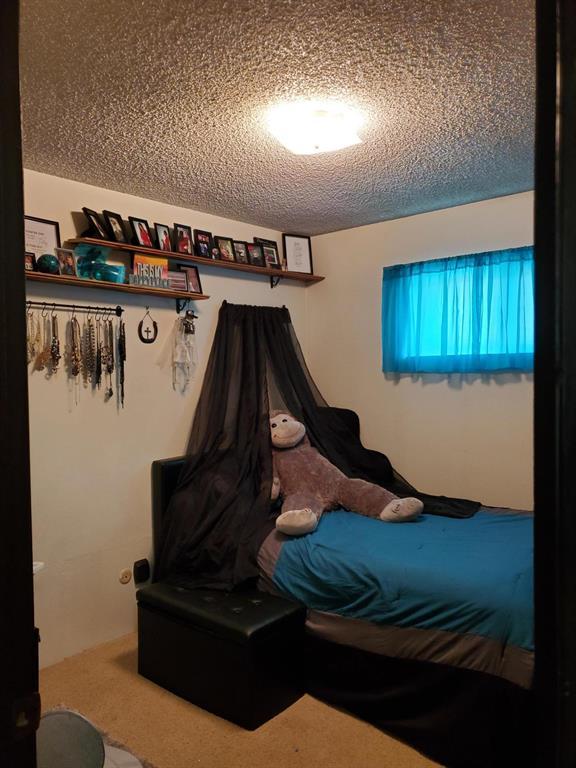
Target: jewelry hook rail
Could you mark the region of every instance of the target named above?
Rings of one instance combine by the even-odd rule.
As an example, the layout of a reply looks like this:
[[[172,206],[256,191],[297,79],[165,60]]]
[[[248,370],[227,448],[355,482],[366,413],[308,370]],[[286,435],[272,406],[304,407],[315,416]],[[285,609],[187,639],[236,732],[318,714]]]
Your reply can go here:
[[[26,308],[36,307],[47,311],[59,309],[69,310],[74,313],[78,312],[99,313],[108,315],[113,314],[120,318],[125,310],[119,304],[115,307],[104,307],[92,305],[83,305],[53,302],[38,301],[26,300]]]

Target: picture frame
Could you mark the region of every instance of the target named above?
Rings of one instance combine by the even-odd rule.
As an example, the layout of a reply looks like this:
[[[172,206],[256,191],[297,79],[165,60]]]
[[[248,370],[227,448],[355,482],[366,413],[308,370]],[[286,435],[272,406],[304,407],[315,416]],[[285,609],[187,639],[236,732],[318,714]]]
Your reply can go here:
[[[235,256],[232,238],[221,236],[215,236],[214,242],[219,254],[219,258],[224,261],[233,262],[235,261]]]
[[[36,271],[36,258],[34,253],[30,252],[25,252],[24,257],[24,265],[25,271]]]
[[[169,226],[157,223],[154,223],[154,228],[156,239],[156,243],[159,250],[170,252],[173,250],[173,245]]]
[[[27,215],[24,215],[24,222],[25,237],[24,248],[25,253],[30,253],[34,254],[36,260],[42,255],[47,253],[53,255],[56,249],[61,246],[59,222]]]
[[[61,275],[76,277],[78,276],[77,271],[76,257],[73,250],[64,248],[55,248],[55,255],[57,256]]]
[[[187,255],[193,255],[193,246],[192,231],[191,226],[174,223],[173,246],[176,253]]]
[[[308,274],[313,274],[313,268],[311,244],[311,238],[308,236],[285,233],[283,236],[283,244],[284,256],[286,263],[286,267],[288,271],[297,272]]]
[[[212,258],[212,253],[211,253],[213,246],[212,234],[210,232],[197,229],[193,229],[194,239],[194,250],[196,255],[206,258]]]
[[[184,271],[180,270],[168,270],[167,277],[168,281],[170,290],[185,291],[189,291],[188,284],[187,275]]]
[[[101,212],[107,227],[110,239],[116,241],[116,242],[127,243],[128,241],[125,230],[123,220],[120,214],[105,210]]]
[[[147,220],[146,220],[130,216],[129,219],[134,239],[137,244],[142,247],[153,247],[152,235]]]
[[[282,265],[277,242],[267,239],[255,237],[254,242],[262,246],[265,266],[269,268],[282,269]]]
[[[282,267],[279,257],[277,249],[273,246],[269,245],[262,245],[262,249],[264,258],[265,266],[269,268],[278,269],[280,270]]]
[[[92,237],[97,237],[105,240],[109,240],[109,234],[105,225],[99,213],[86,207],[82,207],[82,210],[89,224],[89,228],[85,234]]]
[[[252,266],[265,267],[265,262],[262,247],[259,243],[247,243],[247,247],[250,263]]]
[[[249,264],[249,258],[248,254],[247,243],[243,241],[234,240],[233,242],[234,254],[236,262],[242,264]]]
[[[258,237],[254,237],[253,239],[255,243],[257,243],[261,245],[267,245],[273,247],[278,251],[278,245],[276,241],[271,241],[273,240]]]
[[[198,267],[191,265],[179,265],[179,269],[186,274],[187,279],[188,291],[194,293],[203,294],[200,278]]]

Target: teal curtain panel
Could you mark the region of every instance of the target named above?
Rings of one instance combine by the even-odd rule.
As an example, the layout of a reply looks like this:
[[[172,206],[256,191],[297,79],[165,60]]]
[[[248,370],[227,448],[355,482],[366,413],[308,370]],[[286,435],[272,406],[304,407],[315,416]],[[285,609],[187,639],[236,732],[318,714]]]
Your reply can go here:
[[[534,270],[533,247],[516,248],[394,266],[383,269],[382,316],[382,347],[383,371],[390,373],[446,373],[532,371],[534,347]]]

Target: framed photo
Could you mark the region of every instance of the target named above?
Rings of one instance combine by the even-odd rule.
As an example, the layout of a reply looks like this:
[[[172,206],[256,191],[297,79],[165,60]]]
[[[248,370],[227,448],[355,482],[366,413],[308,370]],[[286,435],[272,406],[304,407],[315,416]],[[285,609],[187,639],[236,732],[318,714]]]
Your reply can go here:
[[[283,234],[283,244],[286,267],[289,271],[313,274],[311,243],[310,237],[306,236],[290,234]]]
[[[234,240],[233,244],[235,259],[238,263],[249,264],[249,260],[247,247],[247,243],[243,241],[238,241]]]
[[[169,252],[173,251],[172,250],[172,244],[169,227],[166,225],[155,223],[154,226],[156,237],[158,249]]]
[[[279,259],[277,249],[272,246],[264,245],[263,244],[262,248],[265,264],[268,268],[281,269],[281,265]]]
[[[25,252],[24,257],[25,255],[25,271],[35,271],[36,267],[36,258],[33,252]]]
[[[253,239],[255,243],[258,243],[262,245],[267,245],[273,247],[278,251],[278,246],[276,241],[274,241],[267,239],[256,237],[253,238]]]
[[[202,289],[200,279],[198,268],[195,266],[187,266],[180,265],[179,268],[182,272],[186,273],[187,279],[188,291],[196,293],[202,293]]]
[[[265,265],[264,257],[261,244],[255,243],[247,243],[247,247],[250,263],[251,265],[255,266],[264,267]]]
[[[194,236],[194,243],[196,255],[207,258],[212,258],[211,250],[213,246],[212,239],[212,234],[209,232],[195,229],[193,230]]]
[[[109,235],[99,213],[83,206],[82,210],[89,224],[89,228],[88,232],[89,236],[95,236],[107,240],[109,239]]]
[[[174,227],[174,249],[176,253],[192,255],[193,252],[192,247],[192,231],[190,227],[186,225],[176,224],[175,222]]]
[[[184,271],[176,270],[170,270],[167,272],[167,276],[169,284],[169,288],[172,290],[185,291],[189,290],[188,286],[187,275]]]
[[[111,239],[117,242],[126,243],[128,242],[124,228],[124,224],[122,218],[119,214],[110,211],[104,210],[102,214],[106,223]]]
[[[25,252],[34,254],[36,258],[44,254],[54,255],[55,249],[61,247],[59,224],[58,222],[25,215],[24,219],[25,231]]]
[[[279,255],[277,242],[261,238],[254,238],[254,242],[261,245],[262,247],[264,257],[265,265],[270,268],[281,269],[282,267]]]
[[[218,249],[219,256],[221,260],[230,261],[235,261],[233,242],[231,238],[216,236],[214,239],[216,248]]]
[[[152,236],[147,221],[134,217],[129,217],[129,221],[131,226],[134,237],[138,245],[146,247],[153,247]]]
[[[61,275],[73,276],[77,276],[76,261],[74,251],[70,249],[60,248],[56,248],[55,252],[58,259]]]

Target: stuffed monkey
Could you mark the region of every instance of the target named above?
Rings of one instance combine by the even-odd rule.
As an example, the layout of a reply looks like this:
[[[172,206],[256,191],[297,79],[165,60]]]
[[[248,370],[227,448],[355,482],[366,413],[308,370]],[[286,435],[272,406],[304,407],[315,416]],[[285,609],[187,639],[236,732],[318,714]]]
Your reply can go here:
[[[271,496],[274,501],[281,493],[283,497],[282,511],[276,521],[276,528],[284,534],[300,535],[314,531],[324,511],[343,507],[353,512],[388,522],[403,522],[413,520],[422,513],[423,503],[415,498],[399,498],[382,487],[360,479],[351,479],[346,476],[311,445],[306,435],[306,427],[289,413],[280,412],[270,417],[274,470]]]

